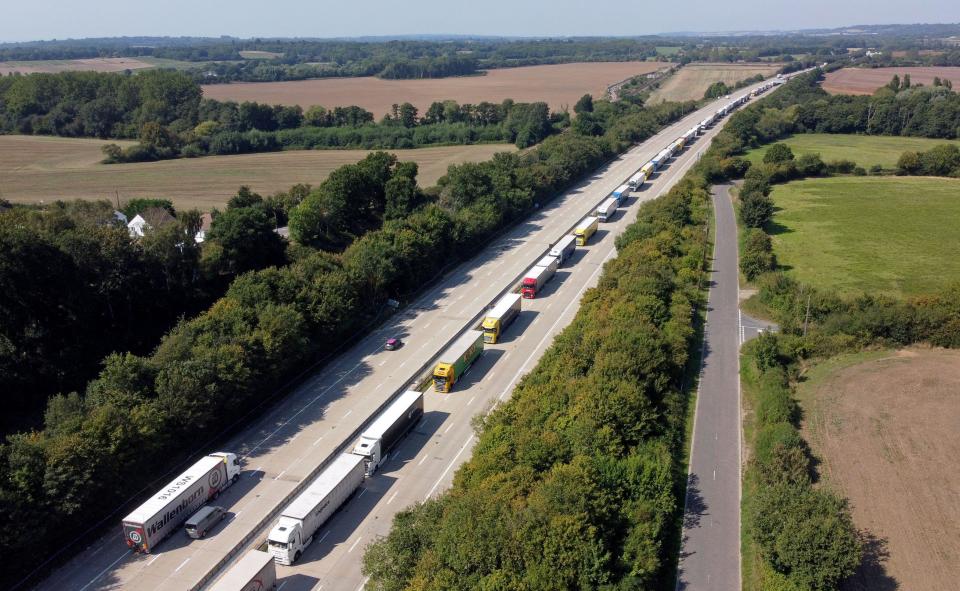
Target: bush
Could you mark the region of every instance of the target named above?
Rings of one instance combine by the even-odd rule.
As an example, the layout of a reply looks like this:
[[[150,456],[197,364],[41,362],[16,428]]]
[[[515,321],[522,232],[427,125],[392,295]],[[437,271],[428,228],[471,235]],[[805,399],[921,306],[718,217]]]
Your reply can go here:
[[[827,163],[827,167],[828,171],[834,174],[850,174],[857,166],[855,162],[844,159],[836,160]]]
[[[763,158],[763,162],[766,164],[780,164],[794,159],[794,155],[791,149],[787,144],[781,143],[775,143],[769,147]]]
[[[750,228],[746,233],[740,259],[740,270],[750,282],[760,275],[774,269],[775,263],[770,236],[758,228]]]
[[[800,156],[796,161],[796,169],[799,175],[806,177],[813,177],[822,176],[827,173],[827,166],[822,160],[819,154],[812,153],[808,153]]]
[[[761,228],[765,225],[772,219],[773,211],[773,204],[772,200],[761,192],[755,191],[749,192],[741,192],[740,199],[740,216],[743,224],[749,228]]]

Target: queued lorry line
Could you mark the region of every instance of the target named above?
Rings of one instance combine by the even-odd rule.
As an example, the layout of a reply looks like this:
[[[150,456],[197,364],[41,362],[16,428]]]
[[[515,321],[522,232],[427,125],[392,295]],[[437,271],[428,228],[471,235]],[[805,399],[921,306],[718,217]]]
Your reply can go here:
[[[625,201],[629,198],[631,190],[629,183],[625,183],[613,191],[612,196],[617,201],[617,205],[619,206],[623,205]]]
[[[516,293],[508,293],[501,298],[498,302],[486,315],[482,323],[484,335],[484,342],[487,344],[496,344],[506,329],[518,316],[521,310],[521,295]]]
[[[360,486],[365,478],[374,474],[388,452],[423,416],[423,393],[409,390],[399,397],[365,430],[353,452],[340,454],[284,511],[268,537],[268,553],[253,551],[244,556],[212,587],[216,591],[231,589],[250,591],[276,588],[275,562],[289,565],[297,560],[323,524]],[[124,537],[128,546],[138,552],[148,552],[197,510],[239,479],[240,462],[234,453],[218,452],[202,458],[123,520]],[[748,100],[784,82],[779,78],[720,108],[646,163],[623,184],[604,205],[613,204],[613,210],[634,190],[648,180],[652,174],[717,120]],[[482,353],[487,330],[483,330],[469,330],[441,353],[433,374],[435,391],[448,393]],[[535,267],[547,271],[551,277],[558,267],[572,256],[577,246],[585,246],[598,228],[598,216],[589,216],[581,221],[570,235],[564,236]],[[493,343],[519,313],[521,295],[513,293],[503,297],[488,317],[498,315]],[[502,311],[496,309],[502,304],[506,308]]]
[[[445,350],[440,355],[433,374],[434,389],[438,392],[445,393],[450,392],[457,381],[463,377],[473,363],[483,353],[484,341],[483,331],[477,330],[468,330]]]
[[[175,530],[196,511],[239,479],[240,461],[234,453],[219,452],[204,456],[122,520],[123,535],[127,545],[136,552],[149,553],[154,547]]]
[[[259,550],[251,550],[237,561],[216,583],[209,587],[208,591],[268,591],[276,588],[277,577],[274,557],[270,554]]]

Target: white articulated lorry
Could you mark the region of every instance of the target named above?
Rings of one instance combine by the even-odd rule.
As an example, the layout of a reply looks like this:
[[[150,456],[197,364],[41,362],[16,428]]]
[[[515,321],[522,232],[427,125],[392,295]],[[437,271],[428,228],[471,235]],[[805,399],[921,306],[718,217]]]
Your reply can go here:
[[[270,532],[267,539],[269,552],[277,563],[284,565],[290,565],[299,560],[303,552],[314,539],[320,528],[339,507],[357,490],[364,480],[366,460],[364,456],[351,453],[343,453],[333,460],[302,493],[283,510],[277,523]]]
[[[198,509],[239,479],[240,461],[234,453],[219,452],[203,457],[122,520],[123,534],[127,545],[136,552],[149,553],[157,544],[174,531]]]
[[[215,584],[209,587],[208,591],[268,591],[276,588],[276,582],[277,578],[274,558],[270,554],[257,550],[252,550],[239,559]]]
[[[614,198],[609,198],[597,208],[596,213],[597,218],[602,222],[610,221],[617,211],[618,200]]]
[[[352,453],[366,457],[365,475],[372,476],[385,459],[387,453],[417,422],[423,416],[424,408],[424,398],[422,392],[411,390],[402,394],[380,414],[362,434]]]
[[[558,260],[558,265],[562,265],[575,253],[576,247],[576,237],[572,235],[566,235],[552,246],[549,252],[549,256],[556,257]]]

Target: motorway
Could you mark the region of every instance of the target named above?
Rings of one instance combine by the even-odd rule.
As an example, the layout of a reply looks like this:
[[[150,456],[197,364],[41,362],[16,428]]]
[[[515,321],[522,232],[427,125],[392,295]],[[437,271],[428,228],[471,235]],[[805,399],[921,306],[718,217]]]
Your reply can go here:
[[[739,309],[739,284],[737,226],[728,185],[718,185],[713,188],[712,198],[715,215],[715,243],[710,275],[710,287],[694,428],[690,459],[681,551],[676,589],[684,591],[737,591],[741,589],[740,564],[741,420],[739,368],[739,349],[743,342],[756,336],[765,325],[742,315]]]
[[[407,307],[300,384],[292,393],[221,447],[240,454],[245,464],[240,482],[223,493],[217,502],[229,511],[229,519],[204,540],[191,540],[177,533],[150,555],[134,555],[127,550],[119,528],[105,535],[39,585],[40,589],[75,590],[128,588],[141,590],[193,588],[252,532],[273,523],[263,523],[304,479],[313,473],[391,394],[408,386],[415,370],[426,363],[554,242],[659,150],[719,107],[723,101],[715,101],[615,159],[485,247],[475,257],[451,271]],[[698,140],[633,197],[613,223],[604,224],[587,249],[580,250],[571,265],[563,267],[547,287],[543,298],[524,300],[524,313],[508,330],[504,344],[491,347],[451,395],[428,394],[426,417],[377,477],[369,480],[327,530],[328,537],[310,547],[298,566],[279,568],[288,588],[354,589],[360,586],[359,563],[364,545],[375,535],[386,533],[393,511],[447,488],[457,465],[467,459],[473,441],[470,418],[509,394],[516,379],[532,368],[555,334],[572,319],[581,293],[597,280],[602,263],[614,253],[613,236],[634,219],[637,202],[653,198],[682,176],[716,131],[716,127]],[[383,351],[382,344],[388,336],[400,336],[408,344],[396,351]]]

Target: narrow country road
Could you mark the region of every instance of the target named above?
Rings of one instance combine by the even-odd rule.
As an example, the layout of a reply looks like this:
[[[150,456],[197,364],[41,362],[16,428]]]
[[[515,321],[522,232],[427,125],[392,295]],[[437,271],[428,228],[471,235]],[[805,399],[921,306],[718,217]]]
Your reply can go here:
[[[751,329],[760,324],[739,315],[737,228],[728,185],[718,185],[713,188],[713,206],[715,214],[715,237],[714,254],[709,275],[710,284],[702,361],[690,462],[677,586],[677,591],[737,591],[741,588],[740,565],[740,441],[739,348],[742,341],[756,335],[756,330],[745,330],[744,324]]]

